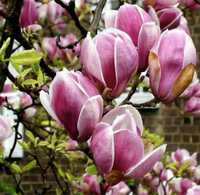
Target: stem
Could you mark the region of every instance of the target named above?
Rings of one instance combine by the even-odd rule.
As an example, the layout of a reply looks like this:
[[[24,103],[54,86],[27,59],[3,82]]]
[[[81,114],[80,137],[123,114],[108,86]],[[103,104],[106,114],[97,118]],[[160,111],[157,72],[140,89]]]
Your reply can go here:
[[[92,22],[90,28],[90,32],[96,32],[101,18],[101,14],[105,5],[107,0],[100,0],[95,10],[95,14]]]
[[[74,1],[70,1],[68,5],[62,2],[62,0],[55,0],[55,2],[65,9],[69,14],[74,22],[76,26],[79,30],[84,38],[85,36],[86,38],[87,32],[87,31],[81,24],[78,17],[77,16],[75,12],[75,3]]]
[[[9,154],[8,159],[11,159],[13,153],[17,143],[19,131],[18,133],[19,121],[20,120],[17,120],[17,124],[15,126],[15,135],[14,142]]]

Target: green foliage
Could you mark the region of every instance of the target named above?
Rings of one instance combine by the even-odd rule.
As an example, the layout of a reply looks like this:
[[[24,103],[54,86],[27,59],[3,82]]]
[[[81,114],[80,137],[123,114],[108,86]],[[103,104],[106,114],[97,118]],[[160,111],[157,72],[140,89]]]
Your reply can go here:
[[[36,63],[40,63],[39,62],[43,56],[42,54],[38,52],[33,49],[29,50],[18,51],[12,54],[10,58],[10,62],[14,65],[16,66],[21,65],[32,65]]]
[[[5,195],[17,195],[16,191],[15,191],[14,187],[13,187],[9,184],[5,183],[7,182],[1,181],[0,182],[0,192],[2,192],[3,194],[3,192],[7,194]]]
[[[88,173],[90,175],[96,175],[97,174],[97,170],[95,165],[92,164],[92,165],[87,166],[85,170],[87,174]]]
[[[150,130],[148,129],[144,129],[143,135],[142,135],[144,139],[148,140],[149,142],[155,146],[158,146],[164,143],[164,138],[159,135],[156,133],[150,132]]]
[[[13,173],[20,174],[22,173],[22,168],[15,162],[11,164],[10,165],[10,169]]]
[[[24,166],[22,168],[22,172],[27,172],[31,170],[37,166],[37,164],[36,160],[33,160],[31,161]]]
[[[0,60],[4,60],[4,58],[6,50],[8,47],[10,43],[10,38],[8,38],[3,44],[1,48],[0,49]]]

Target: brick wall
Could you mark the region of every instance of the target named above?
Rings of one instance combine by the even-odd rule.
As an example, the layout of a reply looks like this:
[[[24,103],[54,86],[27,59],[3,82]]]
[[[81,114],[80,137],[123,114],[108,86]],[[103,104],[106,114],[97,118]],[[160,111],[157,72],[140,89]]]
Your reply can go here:
[[[153,131],[157,132],[162,135],[164,135],[165,139],[168,144],[168,149],[173,150],[178,147],[182,148],[183,147],[188,149],[189,151],[194,152],[196,151],[200,153],[200,117],[189,116],[183,115],[180,110],[174,104],[170,106],[166,106],[162,104],[158,110],[152,111],[145,110],[141,111],[142,115],[143,115],[145,127],[149,128]],[[186,12],[185,15],[189,23],[190,28],[193,40],[197,49],[198,55],[198,63],[200,59],[200,11],[196,11],[194,12]],[[199,73],[200,77],[200,68],[198,66]]]

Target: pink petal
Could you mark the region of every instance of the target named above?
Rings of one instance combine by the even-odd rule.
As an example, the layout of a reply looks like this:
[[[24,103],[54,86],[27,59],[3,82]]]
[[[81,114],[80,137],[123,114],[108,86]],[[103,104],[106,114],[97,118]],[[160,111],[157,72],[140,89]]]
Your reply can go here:
[[[156,162],[160,160],[164,153],[167,145],[162,145],[144,157],[138,164],[134,165],[127,171],[126,176],[132,177],[135,178],[139,178],[144,176],[147,172],[151,171]]]
[[[116,80],[115,87],[112,93],[112,96],[115,97],[119,96],[123,91],[126,87],[128,82],[133,74],[136,73],[138,66],[138,53],[135,46],[134,45],[131,41],[129,37],[124,33],[121,33],[123,38],[116,38],[114,54],[115,59],[115,76]]]
[[[114,140],[112,127],[104,123],[99,123],[97,126],[95,131],[92,137],[91,144],[91,149],[95,162],[96,165],[102,173],[107,173],[111,171],[113,167],[114,161]]]
[[[83,63],[83,67],[86,71],[88,73],[91,75],[92,75],[100,82],[105,86],[106,86],[103,75],[101,66],[101,62],[95,45],[94,45],[93,41],[90,36],[86,36],[88,37],[84,39],[84,40],[81,47],[81,54],[80,58],[82,63]]]
[[[106,12],[104,16],[105,26],[107,28],[111,27],[115,27],[116,19],[118,11],[114,10],[110,10],[106,11]]]
[[[59,120],[55,113],[50,104],[50,99],[49,94],[43,91],[40,91],[40,95],[39,97],[42,105],[46,110],[51,117],[55,120],[61,124],[59,121]]]
[[[132,166],[139,162],[142,158],[144,154],[144,148],[143,144],[142,139],[133,132],[129,130],[120,130],[114,132],[114,136],[115,152],[115,158],[113,170],[118,170],[124,172],[125,172]]]
[[[100,60],[101,64],[101,66],[105,82],[106,82],[106,86],[107,86],[112,89],[114,88],[116,82],[114,60],[114,55],[115,37],[110,33],[105,33],[108,31],[104,31],[104,32],[96,36],[94,41],[95,41],[96,46]]]
[[[200,97],[194,97],[190,98],[190,99],[186,101],[186,103],[184,107],[185,112],[196,114],[200,114]]]
[[[77,124],[78,118],[82,107],[89,97],[88,95],[81,85],[77,82],[73,78],[71,74],[64,71],[60,72],[58,72],[52,83],[50,87],[49,93],[50,97],[50,101],[52,108],[61,122],[69,132],[70,135],[72,139],[76,139],[78,137]]]
[[[160,25],[161,29],[165,30],[166,29],[171,29],[175,28],[180,24],[180,20],[182,15],[182,13],[178,8],[172,7],[170,8],[163,9],[159,11],[158,12],[157,14],[159,15]]]
[[[102,120],[102,122],[108,123],[108,124],[112,125],[117,117],[118,116],[125,114],[125,115],[131,113],[132,115],[132,120],[134,119],[135,122],[139,131],[140,136],[141,135],[143,130],[143,124],[142,119],[140,114],[135,108],[130,105],[122,105],[124,106],[120,106],[113,109],[105,115],[104,116]],[[127,120],[126,123],[126,128],[127,126],[129,130],[131,130],[135,131],[134,126],[131,120]]]
[[[83,106],[80,113],[77,126],[79,133],[79,139],[82,140],[86,140],[91,136],[93,131],[94,131],[96,125],[100,120],[102,116],[103,112],[103,100],[101,96],[99,94],[98,96],[94,96],[88,99],[86,103]]]
[[[9,117],[3,116],[0,115],[0,143],[3,142],[3,141],[11,136],[13,132],[12,129],[13,124],[14,126],[14,121],[13,119]]]
[[[118,14],[116,22],[116,27],[123,31],[124,31],[129,34],[134,44],[137,45],[139,32],[142,25],[145,22],[151,21],[151,19],[149,15],[141,8],[138,6],[136,5],[126,4],[122,6],[121,6],[118,12]]]
[[[112,126],[114,131],[121,130],[121,129],[125,129],[132,130],[135,134],[136,136],[137,134],[137,127],[135,121],[132,116],[130,112],[131,111],[126,110],[126,113],[122,114],[117,116],[113,122]]]
[[[145,71],[148,65],[148,59],[149,53],[151,49],[155,43],[158,39],[160,35],[160,30],[158,26],[154,23],[153,22],[149,22],[144,24],[143,24],[140,31],[138,39],[138,44],[139,62],[139,72]]]
[[[160,92],[159,95],[161,98],[166,97],[170,94],[173,84],[177,77],[183,67],[184,52],[186,40],[185,38],[186,34],[184,31],[177,30],[175,29],[176,30],[171,30],[163,34],[159,47],[158,52],[159,59],[161,67],[161,77],[159,89]]]

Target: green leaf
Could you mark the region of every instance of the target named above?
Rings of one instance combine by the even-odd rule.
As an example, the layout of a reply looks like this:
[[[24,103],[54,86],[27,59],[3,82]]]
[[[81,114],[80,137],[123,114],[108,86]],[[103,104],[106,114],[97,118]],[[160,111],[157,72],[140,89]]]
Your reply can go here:
[[[12,163],[10,166],[10,168],[13,173],[17,173],[18,174],[22,173],[22,170],[19,165],[15,164],[17,163]]]
[[[87,167],[85,171],[90,175],[96,175],[97,174],[97,170],[95,166],[96,165],[91,165]]]
[[[29,171],[37,166],[37,164],[36,160],[33,160],[27,164],[22,168],[22,172],[26,172]]]
[[[24,70],[20,73],[20,77],[23,78],[29,73],[30,73],[32,69],[30,68],[28,68]]]
[[[0,59],[4,59],[6,49],[7,49],[10,43],[11,38],[10,40],[10,38],[6,38],[8,39],[5,41],[0,49]]]
[[[38,81],[33,79],[29,79],[25,80],[22,84],[24,85],[28,85],[35,86],[33,85],[38,84]]]
[[[46,141],[40,141],[38,144],[38,146],[42,147],[45,146],[46,146],[50,143]]]
[[[27,130],[26,130],[25,134],[29,139],[33,144],[35,139],[35,138],[32,132]]]
[[[26,151],[30,150],[30,149],[29,145],[25,142],[24,141],[20,141],[18,142],[21,147],[22,145],[22,148]]]
[[[62,191],[58,188],[56,188],[56,195],[62,195]]]
[[[43,72],[42,72],[40,68],[38,71],[37,79],[40,85],[43,84],[44,78]]]
[[[42,54],[38,52],[33,49],[29,50],[20,51],[16,52],[11,55],[10,60],[11,63],[17,65],[32,65],[36,63],[40,63],[39,62],[43,56],[42,55]]]

